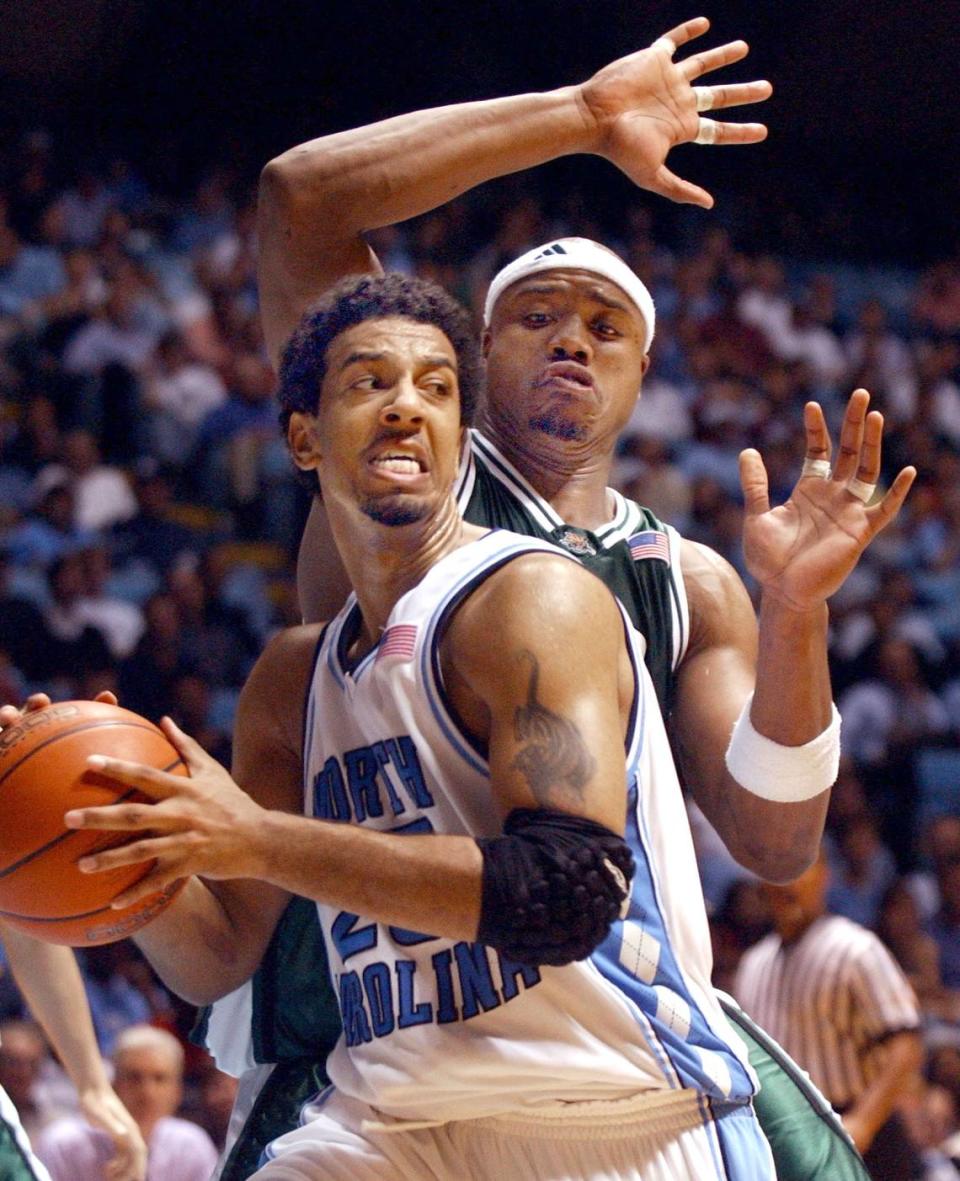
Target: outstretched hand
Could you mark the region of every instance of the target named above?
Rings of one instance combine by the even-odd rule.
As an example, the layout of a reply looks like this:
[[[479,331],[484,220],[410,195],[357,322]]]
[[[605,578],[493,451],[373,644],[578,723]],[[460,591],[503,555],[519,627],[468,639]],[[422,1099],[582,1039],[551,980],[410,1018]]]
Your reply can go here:
[[[745,501],[744,554],[747,566],[764,591],[795,611],[808,611],[817,607],[839,589],[872,539],[897,516],[916,475],[914,467],[904,468],[878,503],[863,500],[880,477],[883,416],[875,410],[868,413],[869,395],[863,388],[853,392],[844,415],[837,459],[830,471],[831,441],[820,405],[812,401],[805,406],[806,459],[804,471],[785,505],[770,508],[767,473],[758,451],[749,448],[740,455],[740,478]]]
[[[769,82],[763,81],[698,87],[692,84],[705,74],[743,59],[750,50],[744,41],[735,41],[694,55],[676,63],[672,59],[677,50],[710,29],[709,21],[702,17],[685,22],[657,39],[650,47],[609,64],[577,89],[580,105],[597,141],[596,152],[612,162],[640,187],[675,201],[711,208],[714,200],[706,190],[675,175],[665,163],[669,150],[680,143],[694,142],[724,145],[757,143],[766,138],[766,127],[759,123],[729,123],[701,117],[699,113],[763,101],[773,93]]]
[[[264,876],[257,838],[263,832],[266,813],[197,742],[180,730],[169,718],[162,719],[161,728],[183,758],[191,777],[177,776],[145,765],[99,756],[90,756],[87,766],[98,775],[136,789],[153,800],[153,804],[129,803],[72,810],[64,816],[68,828],[100,830],[143,835],[127,844],[81,858],[77,865],[84,874],[153,861],[152,870],[113,900],[113,908],[123,908],[192,874],[214,879],[257,878]]]

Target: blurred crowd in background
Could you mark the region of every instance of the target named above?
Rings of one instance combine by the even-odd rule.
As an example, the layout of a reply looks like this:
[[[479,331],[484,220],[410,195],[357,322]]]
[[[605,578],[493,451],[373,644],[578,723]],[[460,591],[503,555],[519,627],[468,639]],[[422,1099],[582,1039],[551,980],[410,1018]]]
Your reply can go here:
[[[945,259],[921,271],[757,254],[706,217],[661,233],[655,207],[639,195],[611,223],[595,224],[587,193],[570,190],[548,202],[520,179],[474,193],[432,214],[372,236],[385,268],[432,277],[477,311],[491,275],[519,252],[561,232],[593,236],[616,248],[651,288],[658,311],[657,336],[642,398],[621,442],[614,483],[691,538],[714,547],[743,573],[737,455],[747,445],[762,451],[775,501],[788,497],[802,461],[802,406],[816,398],[835,428],[850,390],[865,385],[885,416],[884,481],[911,462],[920,473],[899,521],[877,540],[832,605],[830,646],[836,698],[843,718],[843,765],[829,816],[830,908],[878,931],[915,985],[924,1014],[927,1060],[925,1085],[903,1101],[918,1144],[949,1142],[960,1161],[960,591],[960,259]],[[257,311],[254,179],[222,168],[205,175],[184,200],[155,193],[122,158],[67,175],[50,136],[37,131],[8,147],[0,185],[0,700],[17,702],[36,689],[64,699],[113,689],[125,706],[154,719],[168,712],[216,757],[228,762],[236,695],[265,640],[274,629],[299,621],[293,577],[296,548],[308,505],[278,432],[272,371],[264,352]],[[185,1036],[193,1014],[163,989],[131,944],[82,953],[95,1021],[105,1056],[120,1029],[146,1020]],[[742,951],[770,929],[760,886],[732,864],[701,816],[692,816],[714,931],[718,985],[729,986]],[[219,1140],[232,1087],[192,1050],[187,1060],[189,1110]],[[15,1096],[64,1093],[40,1047],[24,1050],[30,1069],[11,1061],[21,1040],[2,1031],[0,1082]],[[0,981],[0,1017],[20,1019],[23,1006],[8,979]]]

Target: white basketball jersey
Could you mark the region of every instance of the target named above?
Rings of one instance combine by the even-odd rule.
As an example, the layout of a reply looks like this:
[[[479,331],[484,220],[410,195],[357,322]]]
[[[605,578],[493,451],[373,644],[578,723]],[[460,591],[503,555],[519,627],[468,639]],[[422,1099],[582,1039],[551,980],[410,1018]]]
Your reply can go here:
[[[345,1031],[328,1062],[329,1075],[339,1089],[395,1117],[412,1120],[449,1120],[479,1117],[551,1100],[604,1100],[653,1089],[691,1087],[713,1099],[743,1099],[755,1090],[744,1049],[721,1013],[710,983],[710,938],[682,796],[653,686],[644,667],[640,637],[623,617],[637,688],[624,754],[628,809],[626,837],[637,860],[628,913],[589,958],[564,967],[522,965],[489,947],[393,928],[322,904],[319,908]],[[497,836],[501,823],[490,792],[488,763],[449,710],[440,673],[439,642],[451,613],[494,569],[531,551],[573,561],[548,544],[496,530],[446,556],[396,604],[378,645],[350,670],[345,658],[361,624],[355,597],[326,629],[320,642],[307,702],[304,757],[306,814],[323,820],[364,825],[382,831]]]

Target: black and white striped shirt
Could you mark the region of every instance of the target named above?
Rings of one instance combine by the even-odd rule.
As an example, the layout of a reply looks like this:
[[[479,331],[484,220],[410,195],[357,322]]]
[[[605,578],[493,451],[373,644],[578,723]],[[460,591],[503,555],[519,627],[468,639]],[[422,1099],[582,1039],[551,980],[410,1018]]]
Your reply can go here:
[[[888,950],[872,932],[840,916],[823,915],[794,943],[785,947],[777,934],[769,935],[743,955],[733,991],[744,1009],[805,1069],[835,1107],[843,1109],[854,1101],[875,1077],[883,1061],[884,1042],[896,1033],[916,1029],[920,1021],[914,992]]]

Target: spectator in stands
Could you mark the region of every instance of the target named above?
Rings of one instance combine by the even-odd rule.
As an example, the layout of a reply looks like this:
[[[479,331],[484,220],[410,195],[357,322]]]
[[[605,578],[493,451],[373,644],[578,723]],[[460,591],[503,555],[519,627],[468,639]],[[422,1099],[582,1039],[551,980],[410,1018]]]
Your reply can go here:
[[[147,1181],[207,1181],[216,1163],[217,1151],[209,1136],[198,1125],[174,1116],[182,1099],[183,1049],[177,1039],[165,1031],[146,1025],[134,1025],[120,1033],[112,1057],[114,1065],[114,1088],[134,1118],[148,1146]],[[52,1181],[102,1181],[112,1146],[106,1135],[77,1117],[55,1121],[44,1130],[35,1144],[36,1153],[50,1171]]]
[[[161,461],[179,467],[184,466],[193,453],[202,421],[227,400],[226,389],[217,371],[211,365],[199,363],[191,357],[182,337],[177,331],[169,331],[158,343],[152,363],[147,370],[143,399],[144,406],[151,416],[149,431],[151,454]]]
[[[149,1022],[151,1016],[151,1005],[141,989],[130,983],[124,970],[129,951],[119,943],[84,949],[82,967],[84,981],[98,1043],[104,1057],[112,1057],[119,1037],[128,1026]]]
[[[61,257],[55,249],[24,244],[10,225],[0,223],[0,317],[9,317],[19,322],[39,321],[44,313],[45,301],[57,295],[66,284],[66,275]]]
[[[173,686],[177,677],[191,667],[184,652],[180,629],[180,616],[175,598],[165,591],[150,596],[144,607],[145,631],[132,655],[120,665],[118,679],[118,695],[126,707],[155,721],[172,712],[174,707]]]
[[[85,565],[83,555],[78,552],[64,555],[51,565],[48,575],[50,599],[43,609],[44,622],[50,639],[46,675],[55,679],[61,678],[75,688],[66,695],[75,695],[78,677],[111,667],[113,662],[105,635],[93,621],[84,603],[85,579]]]
[[[34,1142],[41,1131],[55,1119],[76,1110],[76,1103],[69,1103],[70,1084],[62,1070],[51,1059],[46,1041],[40,1029],[30,1021],[5,1021],[0,1027],[0,1084],[12,1100],[30,1140]]]
[[[41,679],[46,675],[48,669],[47,656],[50,637],[41,612],[33,602],[9,591],[10,560],[6,550],[0,549],[0,650],[27,679],[33,681]]]
[[[112,204],[111,194],[98,174],[91,169],[85,169],[79,176],[74,187],[66,191],[60,201],[67,239],[70,244],[76,246],[93,246],[99,239],[104,219]]]
[[[939,909],[928,924],[928,929],[939,949],[941,977],[945,986],[951,989],[960,990],[960,856],[943,860],[937,867],[937,881],[940,899]]]
[[[871,679],[854,685],[841,697],[839,706],[843,721],[843,752],[850,755],[857,763],[876,766],[888,760],[896,749],[908,750],[928,739],[943,735],[950,726],[945,707],[928,685],[916,651],[906,640],[888,639],[881,644],[877,652],[876,675]]]
[[[6,547],[12,564],[19,567],[43,568],[64,556],[93,544],[95,538],[93,532],[75,524],[74,493],[61,475],[41,492],[37,508],[7,534]]]
[[[904,878],[897,878],[890,885],[880,905],[875,931],[898,961],[917,995],[923,1013],[954,1020],[960,1017],[960,1007],[957,996],[944,988],[940,973],[939,950],[935,941],[924,928],[916,902]]]
[[[849,821],[829,846],[830,884],[827,895],[827,906],[832,913],[841,915],[862,926],[875,928],[879,918],[881,904],[896,876],[896,867],[893,857],[880,839],[876,824],[871,814],[863,814]]]
[[[201,538],[170,517],[171,509],[174,502],[174,477],[172,472],[152,457],[146,457],[135,466],[133,477],[133,489],[137,504],[137,513],[112,527],[108,538],[117,568],[122,569],[132,562],[142,564],[147,568],[146,575],[165,575],[170,568],[186,558],[198,557],[202,545]]]
[[[67,482],[74,496],[74,520],[78,528],[91,532],[102,530],[133,516],[136,511],[136,501],[125,472],[118,467],[102,463],[97,440],[90,431],[75,428],[63,437],[63,464],[53,464],[42,470],[38,478],[39,482]]]

